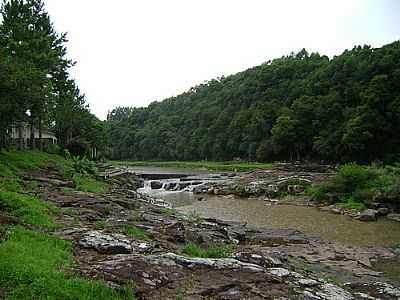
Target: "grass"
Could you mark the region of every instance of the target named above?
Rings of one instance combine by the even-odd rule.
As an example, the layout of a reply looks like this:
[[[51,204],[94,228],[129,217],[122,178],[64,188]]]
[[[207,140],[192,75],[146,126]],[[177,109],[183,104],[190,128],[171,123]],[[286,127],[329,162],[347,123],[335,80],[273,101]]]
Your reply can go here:
[[[378,202],[385,203],[391,206],[400,207],[400,166],[387,166],[383,167],[369,166],[364,166],[353,164],[349,164],[343,166],[335,176],[326,181],[308,188],[307,191],[316,202],[328,202],[331,204],[336,203],[343,207],[357,209],[361,210],[369,206],[373,201]]]
[[[121,232],[127,235],[127,236],[141,240],[147,241],[151,239],[150,238],[144,230],[135,226],[129,225],[125,225],[121,226]]]
[[[42,233],[35,232],[19,227],[14,227],[7,240],[0,244],[0,286],[5,288],[8,292],[5,298],[10,300],[39,299],[83,299],[88,300],[93,299],[134,299],[132,292],[127,290],[121,291],[116,291],[108,288],[100,282],[90,281],[62,271],[70,268],[73,264],[71,243]]]
[[[269,169],[274,165],[271,163],[263,163],[229,162],[223,162],[201,161],[112,161],[111,163],[114,165],[141,166],[165,167],[178,168],[204,169],[215,171],[224,171],[237,172],[248,171],[256,169]]]
[[[205,249],[204,249],[197,245],[192,243],[188,243],[183,249],[182,252],[192,257],[207,258],[226,258],[231,257],[231,256],[233,252],[233,246],[219,245],[212,245]]]
[[[5,177],[14,177],[19,175],[22,171],[29,170],[33,170],[50,165],[56,166],[62,173],[66,172],[71,168],[72,163],[66,160],[60,156],[43,152],[37,151],[0,151],[0,176]]]
[[[45,203],[39,199],[31,196],[17,193],[16,192],[0,190],[0,207],[7,210],[26,224],[28,224],[47,229],[53,229],[57,227],[55,223],[51,220],[50,214],[58,213],[59,209],[52,205]]]
[[[108,184],[96,180],[90,177],[83,175],[77,175],[77,174],[73,176],[73,181],[75,182],[76,188],[76,189],[84,192],[97,193],[102,193],[108,190]]]
[[[199,224],[203,222],[203,219],[200,214],[195,211],[192,211],[188,213],[187,217],[187,221],[192,224]]]

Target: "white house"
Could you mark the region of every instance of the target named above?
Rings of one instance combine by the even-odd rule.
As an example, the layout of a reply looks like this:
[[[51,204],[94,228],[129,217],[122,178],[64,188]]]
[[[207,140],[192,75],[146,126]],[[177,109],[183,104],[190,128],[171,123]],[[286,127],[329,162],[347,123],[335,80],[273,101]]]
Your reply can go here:
[[[11,130],[11,139],[13,140],[14,144],[18,144],[19,143],[19,139],[22,139],[22,145],[24,148],[28,148],[30,144],[31,134],[31,127],[27,125],[23,126],[21,127],[23,128],[13,127]],[[42,130],[42,141],[44,141],[44,144],[57,144],[57,139],[55,135],[51,132],[47,130]],[[34,128],[34,133],[35,141],[39,143],[39,130],[36,128]]]

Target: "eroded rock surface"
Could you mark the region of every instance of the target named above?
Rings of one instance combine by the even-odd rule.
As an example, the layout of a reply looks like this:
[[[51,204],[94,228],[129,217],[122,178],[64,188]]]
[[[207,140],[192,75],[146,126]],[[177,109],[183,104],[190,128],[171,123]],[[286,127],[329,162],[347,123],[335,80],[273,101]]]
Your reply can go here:
[[[74,242],[74,251],[77,264],[75,270],[88,277],[105,281],[110,286],[115,288],[132,284],[139,299],[310,299],[399,299],[399,284],[388,280],[374,270],[372,262],[378,259],[393,259],[400,254],[394,249],[375,247],[357,247],[328,242],[309,237],[296,230],[261,228],[252,228],[243,224],[212,219],[191,220],[175,211],[164,208],[163,204],[135,192],[135,186],[140,186],[140,181],[123,178],[120,185],[113,177],[114,186],[110,192],[102,194],[83,193],[75,191],[65,194],[60,186],[49,181],[39,191],[41,196],[61,208],[63,212],[57,219],[66,227],[57,234]],[[226,258],[193,258],[182,254],[182,248],[189,243],[195,243],[203,247],[217,244],[234,246],[233,256]],[[120,229],[124,226],[133,226],[143,231],[147,238],[128,236]]]

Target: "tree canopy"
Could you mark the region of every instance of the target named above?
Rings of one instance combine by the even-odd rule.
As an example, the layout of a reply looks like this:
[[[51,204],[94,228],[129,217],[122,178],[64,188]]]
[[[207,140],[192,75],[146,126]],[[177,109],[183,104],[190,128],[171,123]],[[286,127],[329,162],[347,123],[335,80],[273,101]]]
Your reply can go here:
[[[246,160],[269,161],[275,160],[308,159],[344,162],[349,161],[366,162],[376,160],[391,162],[400,160],[400,61],[400,42],[395,42],[377,49],[366,46],[357,46],[331,59],[316,53],[309,53],[305,50],[282,57],[231,76],[214,79],[194,87],[181,95],[150,104],[147,108],[118,107],[109,113],[106,126],[108,131],[112,157],[118,159],[205,160],[231,160],[238,157]]]
[[[55,132],[62,146],[66,146],[71,140],[81,139],[93,145],[99,146],[100,141],[104,141],[104,126],[89,110],[84,97],[81,93],[75,82],[70,76],[69,70],[75,63],[67,58],[67,38],[65,33],[60,34],[56,32],[42,0],[9,0],[3,2],[1,8],[2,21],[0,25],[0,149],[8,146],[10,129],[30,124],[31,128],[38,128],[40,136],[43,128],[51,129]],[[37,146],[31,132],[31,148],[38,147]],[[95,136],[97,132],[101,136]]]

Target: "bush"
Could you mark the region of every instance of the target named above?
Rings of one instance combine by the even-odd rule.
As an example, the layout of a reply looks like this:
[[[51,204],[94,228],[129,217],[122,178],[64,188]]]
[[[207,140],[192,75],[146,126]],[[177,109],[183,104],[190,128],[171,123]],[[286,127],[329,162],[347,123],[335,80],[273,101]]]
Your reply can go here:
[[[73,140],[68,143],[66,147],[70,153],[74,156],[78,156],[83,157],[89,152],[89,146],[88,142],[78,139],[80,140]]]
[[[336,203],[334,202],[348,203],[351,198],[350,206],[355,206],[354,203],[358,203],[360,208],[366,207],[374,200],[393,204],[400,205],[400,169],[398,166],[376,167],[361,166],[354,164],[349,164],[342,167],[335,176],[326,182],[308,188],[307,191],[311,196],[314,201]]]
[[[55,144],[50,144],[46,146],[46,152],[50,154],[61,154],[61,147],[59,145]]]
[[[232,246],[220,245],[212,245],[208,248],[204,249],[197,245],[192,243],[188,243],[183,249],[182,252],[188,255],[193,257],[208,258],[226,258],[231,256],[233,252],[233,248]]]
[[[95,162],[94,162],[90,160],[85,157],[82,158],[78,157],[73,157],[73,167],[76,173],[80,174],[85,175],[89,174],[92,175],[96,174],[97,170]]]

